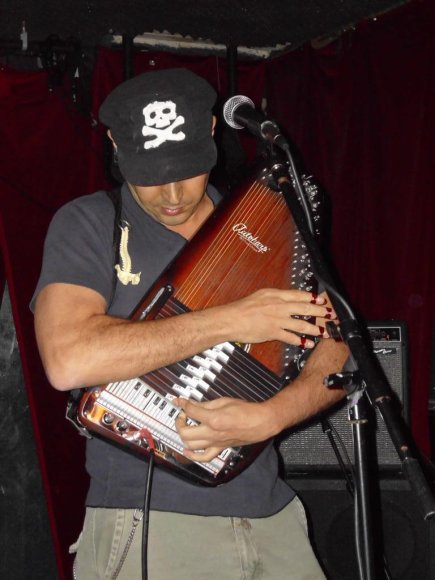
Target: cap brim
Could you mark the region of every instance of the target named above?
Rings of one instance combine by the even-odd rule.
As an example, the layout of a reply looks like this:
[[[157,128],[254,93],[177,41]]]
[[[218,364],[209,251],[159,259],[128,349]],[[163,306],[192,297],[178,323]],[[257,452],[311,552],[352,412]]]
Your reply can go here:
[[[122,149],[118,149],[118,157],[119,169],[124,178],[133,185],[142,186],[150,186],[171,183],[209,172],[217,162],[217,151],[215,143],[211,135],[203,139],[182,147],[176,150],[168,151],[163,155],[159,152],[154,155],[148,151],[143,154],[132,153],[124,154]]]

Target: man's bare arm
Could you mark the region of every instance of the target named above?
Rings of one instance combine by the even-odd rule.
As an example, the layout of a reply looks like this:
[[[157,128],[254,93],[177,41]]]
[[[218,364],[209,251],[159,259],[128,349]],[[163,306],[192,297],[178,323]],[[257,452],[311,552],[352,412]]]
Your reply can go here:
[[[294,332],[319,335],[319,327],[291,317],[294,314],[322,317],[329,314],[323,304],[312,304],[312,296],[308,293],[295,290],[261,290],[232,303],[156,321],[132,321],[109,316],[105,313],[106,305],[104,298],[97,292],[85,287],[68,284],[50,284],[41,291],[36,301],[35,314],[35,327],[39,350],[48,378],[56,389],[65,390],[135,377],[183,359],[225,341],[235,341],[250,343],[278,340],[292,344],[299,344],[299,338]]]

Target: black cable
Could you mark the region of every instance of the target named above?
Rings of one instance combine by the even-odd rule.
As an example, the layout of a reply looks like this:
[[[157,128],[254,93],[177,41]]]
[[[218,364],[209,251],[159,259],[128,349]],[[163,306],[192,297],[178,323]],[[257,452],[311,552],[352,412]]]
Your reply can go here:
[[[366,577],[362,560],[360,555],[361,551],[359,547],[360,541],[360,535],[359,514],[357,494],[358,490],[355,485],[356,477],[354,468],[341,437],[332,422],[327,418],[321,421],[324,433],[327,435],[336,456],[342,472],[346,481],[346,488],[350,495],[354,503],[354,519],[356,548],[356,557],[360,578]],[[383,572],[385,580],[393,580],[385,554],[383,552],[382,557]],[[337,438],[339,443],[346,458],[345,464],[333,435]],[[346,464],[350,467],[350,473],[345,469]]]
[[[149,464],[145,491],[144,510],[142,524],[142,554],[141,552],[142,560],[141,564],[142,570],[142,580],[148,580],[148,538],[149,528],[150,502],[153,472],[154,468],[154,461],[155,459],[154,452],[151,448],[149,451]]]
[[[355,488],[354,483],[355,475],[354,468],[344,443],[340,435],[331,421],[327,417],[321,421],[323,431],[327,436],[338,462],[341,470],[346,481],[346,486],[350,493],[353,494]],[[337,443],[334,438],[334,434],[337,439],[344,455],[347,462],[345,462],[338,447]]]

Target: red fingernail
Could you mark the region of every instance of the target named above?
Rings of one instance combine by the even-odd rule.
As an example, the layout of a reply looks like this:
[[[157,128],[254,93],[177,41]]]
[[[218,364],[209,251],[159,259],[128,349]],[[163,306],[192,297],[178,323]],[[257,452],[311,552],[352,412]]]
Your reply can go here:
[[[321,326],[318,326],[319,330],[321,336],[323,336],[325,332],[325,328]]]
[[[300,345],[303,349],[305,347],[306,341],[307,340],[305,336],[301,336],[300,339]]]
[[[309,302],[312,304],[316,304],[317,302],[318,294],[314,292],[312,292],[311,295],[312,296],[312,300]]]

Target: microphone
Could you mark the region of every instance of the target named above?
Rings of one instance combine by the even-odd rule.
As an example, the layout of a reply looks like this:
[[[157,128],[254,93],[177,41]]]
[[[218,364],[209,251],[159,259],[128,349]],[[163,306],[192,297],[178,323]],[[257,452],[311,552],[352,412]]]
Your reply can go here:
[[[279,127],[273,121],[266,118],[264,114],[256,110],[253,102],[249,97],[241,95],[235,95],[226,101],[223,108],[223,116],[225,121],[231,128],[238,129],[246,128],[253,134],[285,150],[288,150],[288,144],[283,136],[281,135]]]

